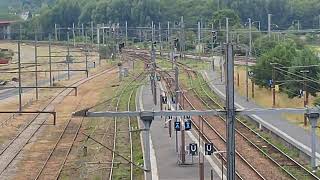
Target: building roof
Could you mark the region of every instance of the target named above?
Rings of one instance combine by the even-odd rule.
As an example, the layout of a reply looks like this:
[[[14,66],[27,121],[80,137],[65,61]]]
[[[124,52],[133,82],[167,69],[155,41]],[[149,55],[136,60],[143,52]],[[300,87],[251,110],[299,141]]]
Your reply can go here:
[[[0,25],[8,25],[14,23],[16,21],[12,21],[0,20]]]

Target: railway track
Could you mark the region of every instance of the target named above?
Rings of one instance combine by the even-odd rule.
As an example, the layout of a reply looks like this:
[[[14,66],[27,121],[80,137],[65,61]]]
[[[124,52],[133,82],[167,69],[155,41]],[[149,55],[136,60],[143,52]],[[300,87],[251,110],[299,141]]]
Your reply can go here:
[[[221,135],[219,131],[214,128],[208,121],[205,117],[201,116],[199,116],[199,121],[197,121],[193,119],[192,121],[193,125],[197,130],[197,131],[200,135],[205,141],[214,143],[216,152],[217,151],[225,151],[226,149],[226,139]],[[236,161],[238,162],[237,165],[237,171],[236,173],[237,179],[247,179],[251,178],[256,179],[266,179],[250,164],[237,152]],[[189,100],[187,96],[183,94],[183,99],[189,104],[187,105],[190,110],[192,109],[196,109],[192,102]],[[227,161],[225,155],[219,155],[220,157],[224,162],[225,165]],[[170,88],[171,85],[166,81],[167,86]],[[185,109],[185,107],[181,107],[181,109]],[[211,132],[209,133],[202,133],[204,132]],[[167,76],[171,76],[168,73]]]
[[[320,179],[317,177],[301,165],[274,146],[263,138],[258,134],[252,131],[249,127],[242,123],[237,119],[240,123],[237,124],[237,129],[236,131],[238,139],[243,144],[247,143],[251,148],[258,150],[257,152],[261,153],[265,156],[275,165],[280,168],[284,172],[286,179],[299,179],[303,178],[310,179]],[[245,166],[242,166],[237,163],[237,175],[238,179],[246,179],[250,178],[255,177],[255,179],[268,179],[268,174],[264,173],[264,175],[260,173],[265,171],[259,171],[254,167],[258,165],[251,160],[255,157],[243,157],[243,149],[241,154],[237,151],[237,162],[241,162],[241,164],[245,164]],[[218,148],[215,150],[225,150],[226,139],[224,138],[225,134],[221,132],[214,128],[215,122],[206,117],[200,117],[205,124],[207,130],[214,131],[216,135],[214,138],[212,134],[208,136],[204,134],[202,136],[210,142],[209,138],[210,139],[221,139],[224,143]],[[209,95],[204,89],[202,84],[199,86],[202,90],[209,98],[211,102],[207,102],[193,89],[194,94],[197,96],[206,107],[211,109],[216,108],[223,108],[211,97]],[[302,177],[297,176],[289,172],[285,167],[292,168],[293,165],[300,173],[297,174],[306,174]],[[182,63],[178,62],[178,65],[184,68],[185,71],[189,72],[193,72],[199,78],[197,73],[187,66]],[[196,108],[188,98],[183,94],[184,98],[187,102],[189,104],[189,108],[196,109]],[[200,122],[192,121],[197,129],[200,130]],[[225,121],[223,117],[218,118],[223,121],[224,126],[225,126]],[[147,54],[137,54],[146,58]],[[220,157],[226,162],[225,155]],[[246,158],[250,159],[251,165],[246,159]],[[212,104],[216,104],[216,107],[212,107]],[[223,130],[225,127],[219,126]],[[171,85],[167,82],[166,82],[169,87]],[[190,79],[192,75],[188,74]],[[245,154],[249,154],[253,152],[248,152]],[[280,153],[282,157],[278,157]],[[240,172],[247,172],[244,174]],[[278,178],[282,178],[280,175]],[[169,74],[166,75],[170,76]],[[214,143],[217,144],[217,142]]]
[[[31,120],[27,122],[20,132],[1,149],[0,156],[1,161],[0,170],[0,178],[3,174],[9,167],[16,158],[30,141],[36,134],[39,130],[47,121],[47,116],[43,116],[43,114],[36,114]],[[57,94],[40,110],[47,111],[53,108],[53,106],[59,104],[64,98],[70,94],[72,90],[68,89],[64,89]],[[111,68],[85,79],[82,79],[76,82],[71,84],[73,86],[77,86],[78,87],[87,82],[108,72],[112,71],[115,67]],[[48,162],[49,162],[51,158],[47,158]],[[53,153],[50,153],[51,157]],[[64,129],[67,131],[68,128]]]
[[[63,168],[71,151],[74,144],[78,136],[83,123],[84,117],[78,118],[71,117],[68,121],[62,132],[46,160],[37,174],[37,175],[34,179],[34,180],[43,179],[59,179]],[[82,97],[81,99],[78,103],[74,111],[76,111],[80,109],[80,105],[82,100]]]
[[[112,164],[116,163],[115,162],[115,152],[119,152],[121,151],[123,152],[122,156],[130,156],[131,162],[132,162],[133,155],[132,146],[133,148],[132,142],[131,133],[126,131],[131,130],[131,124],[130,126],[131,120],[129,117],[127,121],[121,120],[121,118],[118,122],[118,118],[114,118],[114,127],[115,125],[114,132],[114,142],[112,158]],[[132,83],[141,81],[145,78],[144,74],[146,73],[142,72],[125,86],[122,90],[118,98],[116,105],[116,111],[120,111],[118,110],[121,109],[121,105],[122,99],[125,94],[129,92],[130,93],[126,108],[128,110],[130,105],[131,97],[134,91],[134,87],[132,87]],[[130,143],[129,153],[127,150],[122,149],[118,149],[117,144],[118,146],[120,145],[126,142],[126,141]],[[114,177],[114,166],[111,166],[109,178],[109,180],[111,180],[116,177]],[[133,165],[134,164],[130,163],[130,178],[133,178]],[[121,167],[124,168],[126,167]]]
[[[259,134],[253,130],[239,119],[236,117],[237,122],[236,127],[236,132],[243,138],[247,141],[254,147],[258,149],[262,154],[269,158],[272,162],[293,179],[320,179],[320,178],[307,169],[297,161],[290,157],[285,153]],[[200,84],[201,89],[205,94],[208,100],[202,99],[206,106],[211,109],[218,108],[223,108],[215,99],[210,96],[203,86],[205,85],[201,83]],[[198,72],[197,74],[197,78],[200,79]]]
[[[249,142],[250,146],[256,148],[276,166],[282,170],[286,175],[292,179],[320,179],[318,177],[298,162],[289,156],[266,139],[258,133],[253,130],[243,122],[237,116],[236,118],[237,122],[236,127],[236,134],[246,141]],[[203,103],[207,108],[212,109],[218,108],[223,110],[223,106],[216,100],[206,91],[204,86],[210,88],[207,84],[207,82],[203,83],[200,81],[198,85],[203,93],[205,94],[206,98],[202,98],[193,88],[193,91],[196,95]],[[191,68],[181,63],[178,64],[187,72],[192,84],[192,76],[189,71]],[[199,82],[200,78],[197,72],[193,72]],[[219,118],[225,122],[224,116]]]

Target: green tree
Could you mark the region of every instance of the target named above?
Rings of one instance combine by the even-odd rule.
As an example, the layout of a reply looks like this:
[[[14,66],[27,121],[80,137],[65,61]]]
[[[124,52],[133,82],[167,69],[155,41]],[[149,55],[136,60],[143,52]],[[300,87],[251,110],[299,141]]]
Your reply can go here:
[[[212,22],[217,28],[221,23],[224,26],[226,22],[226,18],[229,18],[229,25],[230,27],[235,26],[240,24],[240,19],[237,13],[234,11],[230,9],[223,9],[218,11],[213,14],[213,18]]]

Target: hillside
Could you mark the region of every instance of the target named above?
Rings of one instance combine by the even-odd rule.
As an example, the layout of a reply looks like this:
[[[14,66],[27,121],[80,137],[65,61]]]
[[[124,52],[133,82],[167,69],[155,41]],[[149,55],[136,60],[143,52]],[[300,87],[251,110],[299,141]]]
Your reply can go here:
[[[19,17],[13,14],[16,13],[18,14],[25,11],[29,11],[34,12],[38,10],[45,4],[50,4],[56,0],[0,0],[0,20],[12,20],[19,19]]]

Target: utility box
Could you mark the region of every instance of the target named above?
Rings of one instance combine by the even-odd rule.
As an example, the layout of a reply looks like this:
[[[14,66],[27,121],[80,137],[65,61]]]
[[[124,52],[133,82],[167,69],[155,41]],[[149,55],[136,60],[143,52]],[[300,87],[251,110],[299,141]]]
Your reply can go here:
[[[123,75],[124,77],[128,77],[129,73],[128,69],[129,68],[125,67],[123,69]]]

